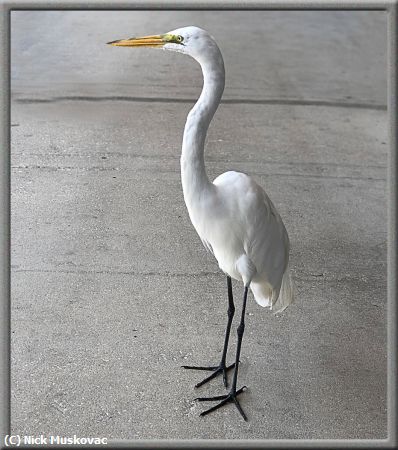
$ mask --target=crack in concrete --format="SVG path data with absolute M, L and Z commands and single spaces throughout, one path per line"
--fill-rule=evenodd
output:
M 349 180 L 379 181 L 386 181 L 386 178 L 364 177 L 342 176 L 323 175 L 307 174 L 270 173 L 258 172 L 250 171 L 250 175 L 259 176 L 276 177 L 292 177 L 324 179 Z M 32 170 L 36 169 L 40 170 L 57 171 L 69 171 L 73 170 L 90 171 L 116 171 L 120 172 L 124 170 L 129 170 L 128 168 L 104 167 L 88 167 L 66 166 L 41 166 L 35 165 L 29 166 L 25 165 L 23 166 L 11 166 L 11 170 Z M 165 168 L 160 169 L 142 168 L 141 167 L 140 172 L 159 173 L 159 172 L 166 173 L 173 172 L 175 171 Z
M 82 269 L 76 270 L 35 269 L 11 268 L 11 273 L 45 273 L 62 274 L 85 275 L 122 275 L 150 277 L 152 276 L 178 278 L 190 278 L 214 276 L 220 277 L 224 276 L 222 272 L 201 271 L 196 273 L 164 272 L 150 271 L 146 272 L 134 271 L 102 270 L 86 270 Z M 364 280 L 358 276 L 353 275 L 351 276 L 347 275 L 343 276 L 336 274 L 329 273 L 327 274 L 314 274 L 310 273 L 301 275 L 293 272 L 292 275 L 293 279 L 297 282 L 326 282 L 330 283 L 339 282 L 345 282 L 353 280 L 360 280 L 366 284 L 374 281 Z
M 161 272 L 151 271 L 147 272 L 131 271 L 123 271 L 101 270 L 65 270 L 43 269 L 20 269 L 12 268 L 11 271 L 13 273 L 47 273 L 78 274 L 109 275 L 122 275 L 145 276 L 175 277 L 200 277 L 222 275 L 222 272 L 209 272 L 203 271 L 195 273 Z
M 114 151 L 115 152 L 97 153 L 84 153 L 80 152 L 58 153 L 40 153 L 18 152 L 13 152 L 13 157 L 27 157 L 50 158 L 93 158 L 98 159 L 104 156 L 108 158 L 119 157 L 125 157 L 131 159 L 146 159 L 160 161 L 176 162 L 179 159 L 174 156 L 162 155 L 155 155 L 135 153 Z M 387 169 L 387 165 L 366 165 L 351 163 L 319 162 L 307 161 L 291 161 L 261 160 L 251 159 L 245 161 L 245 164 L 258 164 L 269 165 L 292 166 L 302 166 L 329 167 L 327 166 L 342 168 L 351 167 L 361 169 L 365 168 L 368 169 L 372 168 L 377 169 Z M 206 159 L 206 163 L 213 164 L 218 163 L 227 164 L 242 164 L 242 160 L 236 160 L 228 159 L 228 161 L 207 156 Z
M 68 101 L 103 102 L 112 101 L 137 102 L 150 103 L 195 103 L 197 99 L 189 98 L 175 98 L 153 97 L 117 96 L 82 96 L 59 96 L 48 98 L 28 98 L 28 97 L 13 99 L 16 103 L 24 104 L 53 103 Z M 265 105 L 286 105 L 309 106 L 319 106 L 343 108 L 368 109 L 387 111 L 387 105 L 370 103 L 335 101 L 319 100 L 291 99 L 223 99 L 220 104 L 242 104 Z

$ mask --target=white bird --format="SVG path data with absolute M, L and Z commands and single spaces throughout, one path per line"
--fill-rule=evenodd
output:
M 234 367 L 232 386 L 228 394 L 209 398 L 197 398 L 201 401 L 222 400 L 216 405 L 200 414 L 205 415 L 229 402 L 234 402 L 243 418 L 248 420 L 238 401 L 237 397 L 246 387 L 237 390 L 237 378 L 242 340 L 245 324 L 245 313 L 248 290 L 250 288 L 258 304 L 278 312 L 286 308 L 293 300 L 293 288 L 289 268 L 289 237 L 282 220 L 275 207 L 263 189 L 248 175 L 234 171 L 223 173 L 212 182 L 208 178 L 205 167 L 204 158 L 205 139 L 209 125 L 220 102 L 225 82 L 224 62 L 220 50 L 215 41 L 205 30 L 192 26 L 172 30 L 165 34 L 113 41 L 108 43 L 115 46 L 136 47 L 155 47 L 186 54 L 194 58 L 201 66 L 204 82 L 200 97 L 188 115 L 184 130 L 181 160 L 181 175 L 184 198 L 192 223 L 204 245 L 215 257 L 221 270 L 227 275 L 228 297 L 228 320 L 221 363 L 215 367 L 182 366 L 189 369 L 210 370 L 214 372 L 195 387 L 199 387 L 222 372 L 225 386 L 228 386 L 226 371 Z M 231 278 L 243 282 L 244 290 L 241 320 L 238 329 L 238 339 L 235 363 L 226 367 L 226 356 L 232 320 L 235 309 L 232 294 Z

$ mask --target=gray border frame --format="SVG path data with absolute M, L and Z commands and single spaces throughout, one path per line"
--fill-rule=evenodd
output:
M 398 128 L 397 117 L 397 67 L 398 37 L 397 22 L 398 0 L 383 1 L 371 0 L 351 1 L 303 0 L 227 1 L 207 0 L 195 2 L 195 0 L 175 0 L 167 3 L 159 1 L 145 0 L 126 1 L 96 0 L 35 0 L 0 0 L 0 61 L 2 69 L 0 73 L 0 140 L 2 151 L 0 151 L 0 172 L 1 176 L 0 195 L 0 253 L 1 257 L 0 274 L 0 286 L 2 297 L 0 308 L 0 428 L 1 448 L 4 448 L 4 436 L 10 433 L 10 250 L 10 32 L 10 18 L 12 10 L 144 10 L 148 9 L 165 10 L 363 10 L 385 10 L 388 15 L 388 103 L 390 150 L 388 174 L 389 195 L 388 212 L 388 305 L 387 309 L 388 341 L 387 345 L 388 357 L 388 389 L 387 408 L 388 438 L 384 440 L 359 439 L 347 440 L 202 440 L 181 440 L 109 441 L 108 446 L 113 447 L 142 449 L 193 448 L 243 448 L 247 449 L 276 448 L 397 448 L 397 436 L 395 427 L 397 419 L 396 410 L 397 339 L 396 328 L 397 266 L 397 173 L 398 169 L 397 146 Z

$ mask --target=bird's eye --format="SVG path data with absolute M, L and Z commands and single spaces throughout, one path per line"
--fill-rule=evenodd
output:
M 182 43 L 184 39 L 183 36 L 179 35 L 176 37 L 177 41 L 177 42 Z

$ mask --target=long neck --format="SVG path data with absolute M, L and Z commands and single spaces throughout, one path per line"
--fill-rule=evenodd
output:
M 203 76 L 203 88 L 200 97 L 188 115 L 184 131 L 181 160 L 181 174 L 184 197 L 186 203 L 188 207 L 200 199 L 201 194 L 213 187 L 209 180 L 205 169 L 204 156 L 204 152 L 205 140 L 208 127 L 220 102 L 224 87 L 225 79 L 224 65 L 221 53 L 216 46 L 212 52 L 211 57 L 206 58 L 198 61 L 201 65 Z

